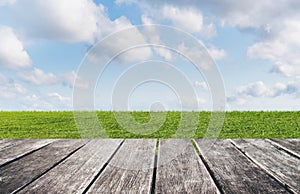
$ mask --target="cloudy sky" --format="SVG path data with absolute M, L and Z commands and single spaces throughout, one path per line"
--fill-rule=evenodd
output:
M 80 76 L 77 72 L 84 57 L 96 43 L 111 34 L 127 28 L 136 28 L 136 33 L 132 35 L 135 40 L 146 39 L 145 34 L 134 26 L 140 25 L 159 24 L 175 27 L 190 34 L 204 44 L 211 56 L 215 61 L 222 77 L 225 90 L 226 110 L 300 110 L 300 0 L 280 0 L 276 1 L 268 0 L 259 1 L 213 0 L 164 1 L 106 0 L 0 0 L 0 110 L 73 110 L 73 88 L 75 79 L 80 80 Z M 185 109 L 199 109 L 210 110 L 212 106 L 211 94 L 205 78 L 201 72 L 197 72 L 189 61 L 183 59 L 175 52 L 162 48 L 136 48 L 118 56 L 107 68 L 98 80 L 97 87 L 93 88 L 95 109 L 110 110 L 113 106 L 112 99 L 115 83 L 138 62 L 152 60 L 163 61 L 170 65 L 161 70 L 168 77 L 169 68 L 175 67 L 188 78 L 189 84 L 197 94 L 197 98 L 181 95 L 179 101 L 177 93 L 165 84 L 154 82 L 146 82 L 135 88 L 128 98 L 129 109 L 147 110 L 158 102 L 167 110 L 177 110 L 184 101 Z M 105 48 L 99 51 L 101 58 L 115 49 L 125 42 L 112 41 Z M 176 50 L 193 50 L 186 45 L 178 44 Z M 83 79 L 74 87 L 89 88 Z M 149 63 L 147 67 L 153 68 L 158 66 Z M 152 38 L 160 37 L 153 31 Z

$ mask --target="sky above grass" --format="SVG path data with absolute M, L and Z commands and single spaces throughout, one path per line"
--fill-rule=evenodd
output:
M 135 26 L 154 24 L 169 26 L 179 29 L 191 35 L 205 45 L 210 55 L 215 61 L 223 80 L 225 90 L 226 110 L 299 110 L 300 82 L 300 2 L 296 0 L 262 1 L 241 1 L 229 0 L 217 1 L 213 0 L 201 1 L 192 0 L 184 1 L 152 1 L 118 0 L 114 1 L 84 0 L 0 0 L 0 110 L 73 110 L 73 87 L 86 88 L 90 86 L 83 81 L 74 87 L 74 80 L 81 80 L 78 70 L 85 56 L 97 42 L 111 34 L 127 28 L 134 28 L 137 32 L 129 35 L 128 42 L 121 44 L 130 45 L 130 41 L 150 38 Z M 112 95 L 121 75 L 123 75 L 136 65 L 144 61 L 154 60 L 164 62 L 179 70 L 188 80 L 188 87 L 192 87 L 197 95 L 196 99 L 182 93 L 179 100 L 177 92 L 166 84 L 148 81 L 136 87 L 127 98 L 129 110 L 148 110 L 158 105 L 158 110 L 211 110 L 213 104 L 210 87 L 202 73 L 195 70 L 193 64 L 177 54 L 167 49 L 148 48 L 136 48 L 131 51 L 123 53 L 110 63 L 97 81 L 96 87 L 91 88 L 94 94 L 94 109 L 109 110 L 113 109 Z M 114 52 L 121 45 L 116 39 L 99 52 L 99 56 L 105 58 L 107 54 Z M 194 50 L 186 45 L 178 44 L 175 49 L 184 49 L 192 53 Z M 162 67 L 162 71 L 166 77 L 171 77 L 169 70 Z M 159 33 L 153 32 L 150 37 L 161 37 Z M 148 64 L 149 70 L 156 65 Z M 125 97 L 119 96 L 120 101 Z

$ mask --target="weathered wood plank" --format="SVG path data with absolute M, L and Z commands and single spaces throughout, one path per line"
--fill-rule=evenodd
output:
M 166 140 L 162 140 L 160 139 L 157 166 L 157 172 L 155 188 L 155 193 L 171 193 L 169 194 L 178 193 L 219 193 L 217 188 L 205 166 L 196 152 L 190 140 L 182 139 L 172 139 Z
M 282 146 L 293 154 L 297 156 L 299 159 L 300 157 L 300 139 L 271 139 L 271 141 L 275 142 L 280 145 Z
M 16 145 L 7 147 L 3 149 L 0 150 L 0 166 L 1 166 L 8 162 L 21 157 L 29 153 L 47 145 L 56 140 L 45 139 L 41 140 L 31 139 L 26 139 L 21 142 L 22 143 L 17 143 Z
M 0 150 L 3 149 L 7 149 L 7 148 L 15 146 L 20 144 L 25 143 L 31 139 L 2 139 L 0 142 Z
M 5 149 L 9 147 L 12 147 L 18 144 L 20 144 L 25 141 L 27 140 L 24 139 L 5 139 L 1 141 L 0 144 L 0 150 Z
M 82 146 L 86 143 L 86 141 L 80 140 L 59 140 L 37 151 L 14 162 L 8 164 L 0 168 L 0 193 L 10 193 L 17 190 L 21 188 L 32 181 L 37 178 L 50 169 L 73 152 Z
M 103 167 L 120 144 L 123 140 L 113 139 L 103 139 L 99 140 L 93 140 L 91 141 L 64 161 L 32 183 L 19 192 L 21 193 L 81 193 L 87 188 L 90 183 Z
M 223 193 L 234 194 L 236 193 L 239 194 L 243 193 L 248 194 L 255 193 L 253 194 L 262 193 L 290 193 L 275 180 L 268 175 L 252 162 L 235 147 L 229 140 L 213 139 L 199 139 L 195 140 L 196 144 L 201 153 L 203 158 L 217 182 L 218 187 L 222 190 Z
M 250 158 L 257 164 L 267 172 L 285 185 L 296 193 L 300 193 L 300 161 L 297 157 L 292 156 L 283 150 L 278 148 L 268 141 L 261 139 L 240 139 L 238 140 L 233 140 L 236 146 L 240 149 Z
M 130 139 L 126 140 L 120 149 L 112 159 L 108 165 L 88 191 L 88 193 L 150 193 L 153 172 L 155 153 L 156 143 L 155 139 Z

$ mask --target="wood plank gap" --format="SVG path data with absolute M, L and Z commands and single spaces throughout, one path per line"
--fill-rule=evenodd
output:
M 222 191 L 220 183 L 217 180 L 213 172 L 209 166 L 205 159 L 202 155 L 199 148 L 197 147 L 199 146 L 195 141 L 193 138 L 192 140 L 191 140 L 194 147 L 198 156 L 203 163 L 209 175 L 213 181 L 215 185 L 216 186 L 218 191 L 220 194 L 224 194 L 223 189 Z
M 159 146 L 159 139 L 157 139 L 156 142 L 156 149 L 154 158 L 154 162 L 153 173 L 151 187 L 151 194 L 154 194 L 155 192 L 156 175 L 157 173 L 157 161 Z
M 199 154 L 200 156 L 200 151 L 197 146 L 194 140 L 195 139 L 191 139 L 191 142 L 198 156 Z
M 265 140 L 269 142 L 280 150 L 284 151 L 290 155 L 299 159 L 300 159 L 300 155 L 293 151 L 280 144 L 276 142 L 271 139 L 267 139 Z
M 33 179 L 29 182 L 12 192 L 12 194 L 18 193 L 19 192 L 29 185 L 36 181 L 37 180 L 48 172 L 54 168 L 62 162 L 64 161 L 79 150 L 86 145 L 89 141 L 87 141 L 87 142 L 73 151 L 67 155 L 62 159 L 59 161 L 55 163 L 49 168 Z
M 293 194 L 297 194 L 297 192 L 295 191 L 289 186 L 277 178 L 278 177 L 273 176 L 272 172 L 271 172 L 265 168 L 257 161 L 250 156 L 246 153 L 231 139 L 229 139 L 229 140 L 234 147 L 246 157 L 253 163 L 257 166 L 270 177 L 280 184 L 282 186 L 289 192 Z
M 52 142 L 47 143 L 49 144 L 43 145 L 43 146 L 36 149 L 30 151 L 11 160 L 8 161 L 0 165 L 0 168 L 2 168 L 2 167 L 18 160 L 35 152 L 48 146 L 54 142 L 54 141 Z
M 122 141 L 114 152 L 107 161 L 96 175 L 85 189 L 82 194 L 86 194 L 91 187 L 95 182 L 104 170 L 112 159 L 122 146 L 125 141 L 126 140 L 122 140 Z

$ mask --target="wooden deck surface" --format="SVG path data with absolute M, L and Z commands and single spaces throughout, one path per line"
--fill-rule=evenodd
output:
M 9 193 L 152 193 L 219 193 L 238 194 L 243 193 L 247 194 L 256 193 L 300 193 L 300 139 L 197 139 L 193 140 L 179 139 L 129 139 L 125 140 L 116 139 L 83 140 L 43 139 L 39 140 L 29 139 L 5 139 L 0 141 L 0 194 Z

